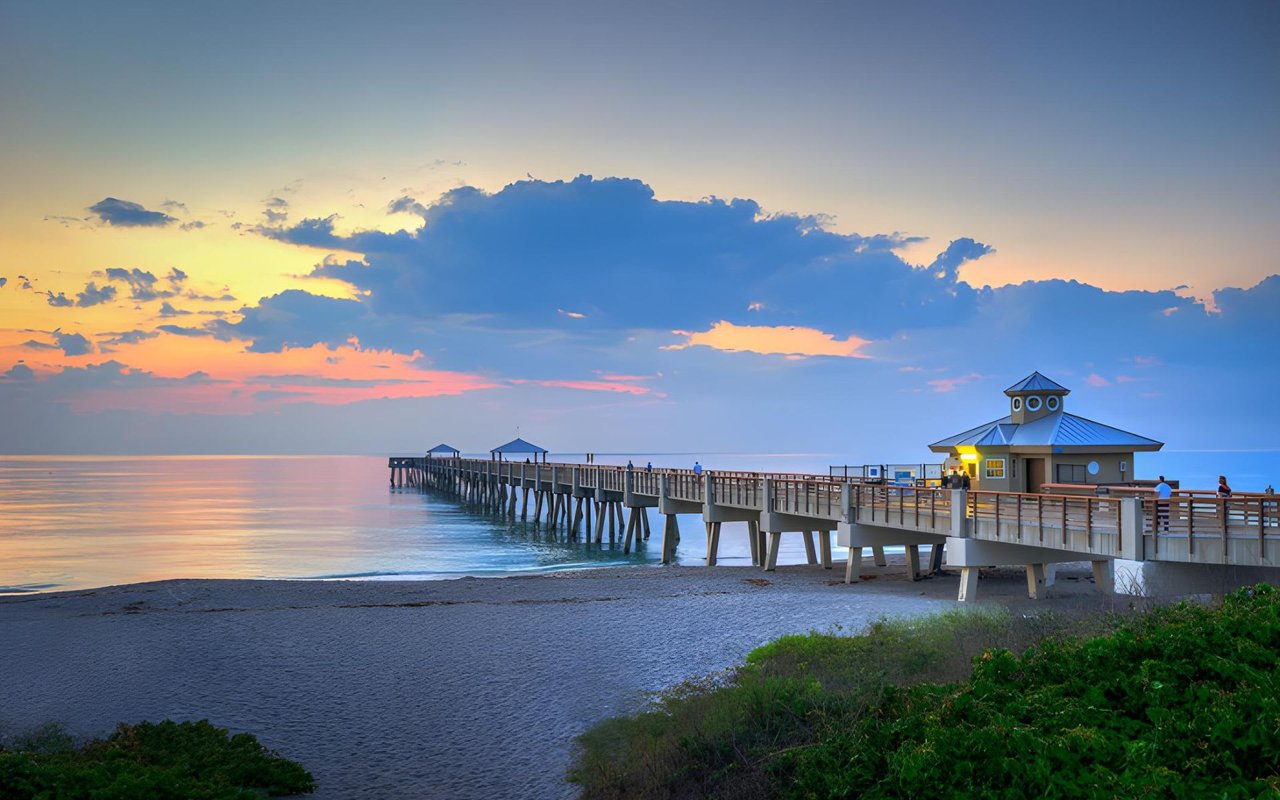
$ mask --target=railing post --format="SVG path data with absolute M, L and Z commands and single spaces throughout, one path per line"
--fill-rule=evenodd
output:
M 856 511 L 853 506 L 853 486 L 846 482 L 841 484 L 841 517 L 844 522 L 853 524 L 856 520 Z
M 624 474 L 624 504 L 628 507 L 634 508 L 635 504 L 633 496 L 634 488 L 634 473 L 629 470 Z
M 704 487 L 704 505 L 709 506 L 713 505 L 715 500 L 714 493 L 714 488 L 712 476 L 709 471 L 704 471 L 703 477 Z
M 967 514 L 968 506 L 968 491 L 963 489 L 952 489 L 951 494 L 951 536 L 958 538 L 968 538 L 971 534 L 970 521 Z
M 768 477 L 762 478 L 762 510 L 770 513 L 774 511 L 773 494 L 773 480 Z
M 1145 560 L 1145 545 L 1143 512 L 1140 499 L 1133 497 L 1120 500 L 1120 550 L 1123 557 L 1136 561 Z M 1155 519 L 1153 522 L 1153 536 L 1158 536 L 1158 532 Z

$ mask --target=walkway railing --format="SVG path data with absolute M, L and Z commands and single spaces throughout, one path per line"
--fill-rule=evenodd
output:
M 772 493 L 769 511 L 826 519 L 841 519 L 845 515 L 842 506 L 842 482 L 808 476 L 808 480 L 789 478 L 783 479 L 771 478 Z
M 853 502 L 856 513 L 856 521 L 863 524 L 884 525 L 929 532 L 948 533 L 952 530 L 951 490 L 864 484 L 852 486 Z
M 1245 560 L 1248 552 L 1259 560 L 1280 561 L 1280 498 L 1264 495 L 1239 496 L 1225 499 L 1204 496 L 1184 495 L 1166 499 L 1146 498 L 1143 502 L 1143 532 L 1150 556 L 1157 559 L 1182 560 L 1198 563 L 1232 563 Z
M 628 487 L 648 504 L 665 491 L 670 500 L 810 518 L 816 521 L 847 521 L 859 524 L 1052 548 L 1092 555 L 1185 562 L 1280 566 L 1280 497 L 1247 493 L 1224 499 L 1185 489 L 1167 500 L 1156 500 L 1149 492 L 1116 490 L 1109 496 L 968 490 L 962 518 L 954 515 L 952 491 L 826 476 L 716 470 L 699 475 L 688 469 L 651 469 L 560 463 L 524 464 L 477 459 L 390 457 L 391 470 L 410 475 L 438 473 L 515 485 L 524 477 L 526 487 L 562 492 L 575 483 L 580 490 L 625 493 Z M 1141 553 L 1123 551 L 1122 539 L 1132 551 L 1141 536 Z M 963 535 L 955 527 L 961 519 L 968 521 Z M 1131 530 L 1128 540 L 1121 532 Z
M 971 520 L 971 537 L 1043 546 L 1101 555 L 1122 556 L 1120 542 L 1122 505 L 1120 499 L 1100 498 L 1081 495 L 1060 495 L 983 491 L 968 491 L 968 516 Z

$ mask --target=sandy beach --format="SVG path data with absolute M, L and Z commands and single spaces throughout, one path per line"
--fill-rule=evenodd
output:
M 603 717 L 636 710 L 652 691 L 737 664 L 748 651 L 783 634 L 858 628 L 881 616 L 917 615 L 955 607 L 958 577 L 946 575 L 911 583 L 899 567 L 873 568 L 874 578 L 850 587 L 839 582 L 844 572 L 797 565 L 767 575 L 754 568 L 642 567 L 577 571 L 535 576 L 426 582 L 342 582 L 178 580 L 45 595 L 0 598 L 0 649 L 5 655 L 5 679 L 0 685 L 0 725 L 9 732 L 56 720 L 78 735 L 105 734 L 119 721 L 208 718 L 217 725 L 254 733 L 268 746 L 302 763 L 317 777 L 319 798 L 410 798 L 573 797 L 576 789 L 562 781 L 574 737 Z M 1014 570 L 983 578 L 981 601 L 1025 604 L 1025 580 Z M 1062 570 L 1043 607 L 1091 594 L 1087 571 Z

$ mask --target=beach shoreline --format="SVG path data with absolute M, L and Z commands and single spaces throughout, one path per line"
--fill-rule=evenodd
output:
M 315 797 L 573 797 L 576 789 L 563 781 L 574 737 L 603 718 L 637 710 L 656 691 L 739 664 L 749 651 L 784 634 L 837 630 L 853 634 L 878 618 L 930 614 L 956 607 L 957 575 L 910 582 L 900 562 L 884 568 L 863 565 L 870 578 L 854 586 L 842 584 L 843 570 L 797 565 L 766 574 L 752 567 L 607 567 L 504 577 L 422 581 L 180 580 L 0 597 L 0 638 L 11 659 L 0 697 L 0 724 L 10 733 L 55 720 L 78 736 L 104 735 L 118 722 L 207 718 L 216 725 L 256 734 L 263 743 L 312 770 L 320 787 Z M 1096 594 L 1083 567 L 1063 569 L 1047 600 L 1030 602 L 1021 570 L 987 571 L 980 595 L 982 603 L 1037 608 L 1126 603 L 1126 599 Z

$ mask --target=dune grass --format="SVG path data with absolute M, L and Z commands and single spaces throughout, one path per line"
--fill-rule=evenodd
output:
M 878 623 L 859 636 L 817 635 L 785 637 L 751 653 L 741 668 L 673 688 L 642 713 L 604 721 L 580 737 L 571 776 L 586 798 L 693 797 L 780 798 L 1023 798 L 1248 798 L 1280 796 L 1280 593 L 1265 585 L 1235 592 L 1218 605 L 1180 604 L 1129 615 L 1018 616 L 1002 610 L 952 612 L 924 619 Z
M 49 799 L 66 800 L 133 800 L 137 798 L 164 800 L 246 800 L 314 791 L 314 780 L 301 766 L 265 749 L 252 734 L 232 734 L 205 721 L 177 723 L 166 721 L 159 723 L 120 724 L 111 735 L 80 746 L 61 727 L 51 724 L 8 740 L 0 750 L 0 797 L 10 800 Z

